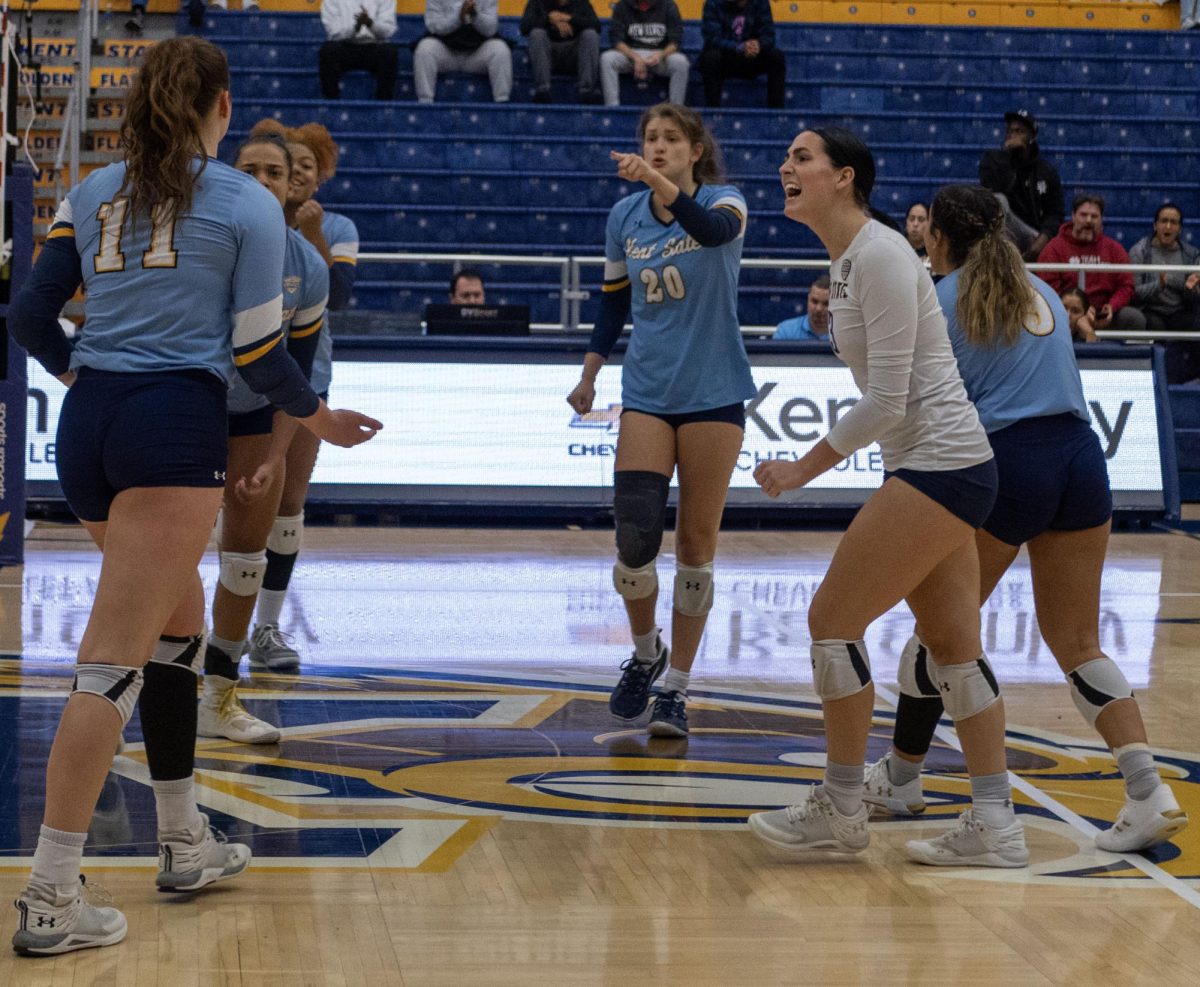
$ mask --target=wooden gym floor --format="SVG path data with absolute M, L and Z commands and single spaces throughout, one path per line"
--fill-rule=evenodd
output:
M 903 859 L 903 841 L 947 827 L 969 794 L 951 733 L 930 754 L 924 817 L 873 821 L 873 845 L 856 859 L 819 855 L 800 863 L 774 856 L 744 829 L 747 812 L 788 803 L 819 775 L 824 746 L 809 670 L 805 609 L 839 535 L 833 532 L 726 532 L 720 548 L 717 599 L 692 684 L 690 738 L 659 742 L 607 715 L 606 694 L 629 647 L 621 606 L 610 585 L 611 531 L 310 528 L 282 623 L 306 658 L 300 676 L 253 675 L 242 692 L 248 709 L 285 727 L 281 745 L 258 748 L 205 740 L 197 745 L 202 806 L 231 838 L 251 844 L 256 858 L 246 876 L 190 897 L 170 898 L 154 893 L 155 820 L 136 716 L 94 817 L 84 869 L 129 915 L 130 935 L 120 946 L 47 960 L 19 960 L 0 948 L 0 985 L 298 985 L 1000 983 L 1009 984 L 1196 983 L 1200 941 L 1200 541 L 1179 533 L 1115 535 L 1104 582 L 1103 643 L 1135 686 L 1161 766 L 1194 823 L 1172 843 L 1131 861 L 1095 850 L 1089 833 L 1116 817 L 1123 791 L 1111 758 L 1082 722 L 1037 631 L 1024 555 L 984 610 L 985 645 L 1006 691 L 1010 759 L 1033 861 L 1026 871 L 924 869 Z M 40 824 L 43 768 L 98 575 L 98 556 L 74 527 L 41 527 L 32 535 L 25 568 L 0 572 L 0 873 L 10 898 L 19 891 Z M 878 621 L 867 638 L 880 695 L 870 756 L 882 754 L 890 736 L 896 657 L 911 628 L 902 608 Z M 216 563 L 210 553 L 202 573 L 211 592 Z

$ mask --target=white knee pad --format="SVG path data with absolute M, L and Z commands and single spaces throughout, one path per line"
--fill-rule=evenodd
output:
M 687 616 L 704 616 L 711 610 L 714 596 L 713 573 L 713 562 L 698 566 L 687 566 L 677 563 L 674 584 L 673 609 Z
M 209 629 L 205 628 L 201 633 L 193 636 L 179 637 L 160 636 L 149 661 L 187 670 L 198 676 L 202 670 Z
M 658 581 L 655 559 L 640 568 L 631 568 L 618 560 L 613 569 L 613 583 L 616 590 L 624 599 L 631 600 L 643 599 L 655 592 L 658 586 Z
M 303 511 L 296 515 L 276 517 L 267 541 L 267 549 L 279 555 L 293 555 L 298 553 L 302 542 L 304 515 Z
M 235 596 L 248 597 L 256 595 L 260 590 L 267 563 L 265 549 L 254 553 L 247 554 L 228 552 L 220 552 L 220 584 Z
M 1083 664 L 1067 674 L 1073 699 L 1083 718 L 1094 728 L 1099 714 L 1112 702 L 1132 698 L 1133 694 L 1130 685 L 1118 666 L 1106 655 Z
M 942 666 L 934 664 L 930 668 L 936 678 L 946 713 L 956 722 L 970 718 L 984 711 L 997 701 L 1000 695 L 998 684 L 985 656 L 981 655 L 979 659 L 971 662 Z
M 868 653 L 863 640 L 853 641 L 832 639 L 812 642 L 811 651 L 815 691 L 823 701 L 847 698 L 863 690 L 872 680 Z
M 940 698 L 941 694 L 931 672 L 932 661 L 927 648 L 915 633 L 907 642 L 901 654 L 897 676 L 900 692 L 912 698 Z
M 141 669 L 97 663 L 78 663 L 71 693 L 88 693 L 105 699 L 114 705 L 122 719 L 122 730 L 131 717 L 143 684 L 143 674 Z

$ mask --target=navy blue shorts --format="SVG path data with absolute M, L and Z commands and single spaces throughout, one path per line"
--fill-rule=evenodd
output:
M 224 487 L 227 454 L 226 387 L 215 375 L 203 370 L 133 373 L 107 372 L 81 367 L 76 381 L 67 391 L 57 429 L 57 468 L 60 484 L 70 508 L 81 520 L 98 522 L 107 520 L 112 501 L 122 490 L 140 487 Z
M 686 424 L 709 422 L 719 422 L 733 424 L 740 428 L 745 429 L 745 408 L 744 403 L 739 402 L 725 406 L 678 414 L 653 412 L 631 407 L 623 407 L 622 414 L 632 411 L 660 419 L 676 430 Z
M 991 513 L 996 500 L 998 483 L 996 461 L 992 459 L 984 463 L 962 469 L 942 471 L 925 471 L 902 469 L 891 472 L 885 471 L 884 478 L 896 477 L 921 492 L 973 528 L 979 528 Z
M 1104 525 L 1112 516 L 1112 497 L 1105 459 L 1099 440 L 1089 424 L 1069 412 L 1064 414 L 1026 419 L 989 435 L 999 472 L 999 492 L 995 508 L 983 527 L 991 536 L 1017 547 L 1047 530 L 1072 531 Z
M 233 437 L 240 437 L 262 435 L 269 435 L 272 430 L 275 407 L 271 405 L 245 413 L 228 414 L 228 436 Z

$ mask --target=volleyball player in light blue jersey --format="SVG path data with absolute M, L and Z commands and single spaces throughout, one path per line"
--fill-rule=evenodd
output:
M 1070 684 L 1076 707 L 1113 751 L 1125 783 L 1126 801 L 1115 824 L 1095 838 L 1099 848 L 1120 853 L 1146 849 L 1181 831 L 1189 821 L 1154 766 L 1139 708 L 1121 669 L 1101 650 L 1098 625 L 1101 579 L 1111 520 L 1111 494 L 1103 451 L 1090 423 L 1065 310 L 1049 285 L 1025 271 L 1017 250 L 1004 235 L 1004 214 L 994 196 L 979 186 L 948 186 L 935 196 L 926 244 L 934 272 L 945 274 L 937 288 L 958 366 L 993 448 L 1000 482 L 996 506 L 975 536 L 980 565 L 980 600 L 986 602 L 1024 543 L 1028 545 L 1038 626 Z M 904 648 L 899 673 L 901 700 L 897 711 L 893 751 L 866 770 L 866 802 L 899 814 L 925 810 L 919 772 L 944 706 L 927 670 L 928 650 L 916 634 Z
M 595 380 L 632 310 L 633 332 L 622 366 L 623 403 L 614 477 L 614 509 L 618 558 L 613 573 L 615 587 L 625 602 L 635 647 L 610 698 L 610 710 L 618 719 L 635 720 L 646 711 L 653 682 L 670 666 L 650 719 L 649 732 L 662 737 L 687 735 L 686 696 L 689 676 L 713 600 L 713 562 L 722 512 L 744 433 L 744 404 L 755 392 L 736 314 L 738 271 L 747 213 L 744 197 L 734 187 L 720 184 L 716 145 L 698 113 L 675 104 L 660 104 L 645 111 L 637 127 L 642 155 L 611 152 L 621 178 L 649 186 L 615 205 L 608 220 L 604 296 L 580 382 L 567 399 L 578 414 L 588 414 L 595 398 Z M 663 535 L 670 477 L 679 468 L 679 498 L 675 536 L 676 562 L 670 652 L 662 643 L 655 620 L 658 585 L 656 561 Z
M 329 267 L 329 309 L 335 311 L 349 306 L 357 268 L 360 235 L 349 217 L 325 210 L 314 197 L 322 184 L 335 177 L 338 149 L 327 129 L 316 122 L 289 129 L 269 117 L 256 124 L 251 134 L 276 133 L 285 138 L 294 163 L 285 210 L 289 226 L 309 241 Z M 301 657 L 290 636 L 281 629 L 281 613 L 303 538 L 305 500 L 320 445 L 308 432 L 297 432 L 288 450 L 283 493 L 267 549 L 267 567 L 259 595 L 255 625 L 250 641 L 249 654 L 252 667 L 284 671 L 298 667 Z M 332 335 L 326 331 L 319 336 L 311 381 L 318 395 L 327 396 L 332 377 Z
M 220 500 L 226 472 L 225 406 L 227 383 L 235 364 L 250 384 L 322 437 L 349 447 L 370 438 L 380 423 L 350 411 L 329 411 L 279 342 L 284 232 L 279 204 L 257 183 L 214 160 L 231 115 L 228 65 L 222 51 L 203 39 L 182 37 L 161 41 L 147 51 L 128 95 L 122 133 L 125 160 L 87 178 L 67 199 L 32 272 L 10 309 L 9 327 L 17 341 L 68 387 L 57 432 L 58 476 L 67 501 L 102 550 L 102 565 L 91 615 L 80 644 L 74 680 L 50 754 L 43 822 L 28 884 L 16 901 L 19 925 L 12 942 L 18 954 L 49 955 L 117 943 L 128 929 L 120 910 L 89 906 L 81 896 L 80 865 L 87 829 L 122 730 L 138 704 L 160 831 L 158 889 L 187 892 L 242 872 L 250 859 L 248 847 L 216 841 L 195 802 L 192 773 L 196 725 L 196 672 L 203 639 L 203 591 L 197 570 Z M 85 329 L 73 354 L 57 318 L 82 281 L 85 287 Z
M 221 737 L 244 743 L 276 743 L 280 736 L 278 728 L 245 710 L 238 698 L 239 665 L 253 611 L 267 565 L 266 550 L 284 484 L 286 454 L 298 428 L 295 420 L 277 411 L 269 400 L 254 391 L 236 374 L 228 396 L 229 467 L 219 532 L 221 575 L 212 603 L 212 629 L 204 658 L 205 680 L 198 713 L 198 736 Z M 309 380 L 319 339 L 327 334 L 325 317 L 330 271 L 316 250 L 297 231 L 288 229 L 283 270 L 283 327 L 289 351 Z M 285 205 L 292 168 L 287 143 L 277 134 L 254 134 L 238 149 L 234 169 L 253 177 Z M 239 477 L 254 476 L 258 482 L 249 489 Z M 275 671 L 294 670 L 278 666 Z

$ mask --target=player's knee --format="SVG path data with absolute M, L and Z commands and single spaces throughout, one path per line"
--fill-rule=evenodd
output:
M 618 556 L 621 563 L 632 570 L 642 569 L 656 558 L 661 548 L 670 478 L 652 471 L 616 471 L 614 481 L 614 513 Z
M 871 673 L 868 651 L 863 640 L 826 639 L 813 641 L 811 647 L 814 689 L 819 697 L 824 701 L 848 698 L 860 692 L 871 683 Z
M 200 674 L 203 663 L 208 633 L 206 629 L 199 634 L 186 636 L 161 635 L 150 658 L 150 662 L 186 670 L 197 676 Z
M 697 617 L 704 616 L 711 610 L 714 595 L 713 574 L 713 562 L 695 566 L 677 564 L 674 585 L 673 609 L 684 615 Z
M 106 700 L 114 706 L 121 718 L 122 730 L 130 720 L 143 684 L 143 674 L 141 668 L 82 662 L 77 664 L 71 694 L 81 693 L 94 695 Z
M 1081 714 L 1091 727 L 1095 727 L 1098 717 L 1109 704 L 1134 697 L 1131 688 L 1126 678 L 1116 663 L 1106 656 L 1101 656 L 1078 666 L 1066 674 L 1074 702 Z
M 265 549 L 251 553 L 220 552 L 220 584 L 235 596 L 247 597 L 256 595 L 260 589 L 267 564 Z
M 931 668 L 933 663 L 926 645 L 915 633 L 905 645 L 900 658 L 897 678 L 900 692 L 905 695 L 916 698 L 940 697 L 940 693 Z
M 618 559 L 613 568 L 613 585 L 620 596 L 627 600 L 635 600 L 647 598 L 657 591 L 658 581 L 656 563 L 653 559 L 645 566 L 634 568 L 627 566 Z
M 304 515 L 302 511 L 295 515 L 289 516 L 279 516 L 275 518 L 266 546 L 269 551 L 281 555 L 293 555 L 298 553 L 302 544 Z
M 946 713 L 956 722 L 968 719 L 983 712 L 994 704 L 1001 697 L 998 684 L 985 656 L 981 656 L 974 661 L 950 665 L 932 665 Z

